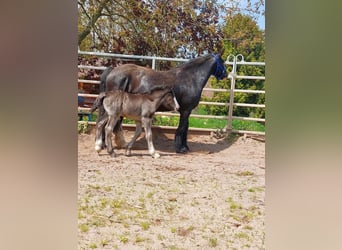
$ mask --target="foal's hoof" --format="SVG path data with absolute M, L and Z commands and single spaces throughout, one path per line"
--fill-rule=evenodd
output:
M 153 156 L 151 157 L 156 158 L 160 158 L 160 154 L 156 153 L 155 153 L 151 155 Z
M 131 156 L 131 149 L 126 149 L 125 155 L 127 156 Z
M 98 145 L 95 145 L 95 151 L 96 149 L 97 153 L 101 153 L 100 152 L 102 149 L 102 147 Z

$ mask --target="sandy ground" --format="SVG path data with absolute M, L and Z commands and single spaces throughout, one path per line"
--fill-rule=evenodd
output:
M 218 139 L 207 136 L 189 135 L 189 146 L 192 152 L 185 155 L 173 153 L 173 136 L 153 131 L 154 144 L 161 157 L 156 160 L 149 156 L 145 139 L 141 136 L 134 146 L 130 157 L 125 156 L 123 148 L 116 150 L 117 155 L 114 159 L 103 150 L 99 156 L 94 149 L 94 134 L 80 134 L 78 140 L 79 189 L 78 193 L 79 249 L 207 249 L 211 248 L 222 249 L 265 249 L 265 227 L 264 223 L 265 211 L 265 146 L 263 142 L 241 137 Z M 127 140 L 132 136 L 132 132 L 125 131 Z

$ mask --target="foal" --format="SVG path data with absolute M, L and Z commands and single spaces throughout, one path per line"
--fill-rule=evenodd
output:
M 134 135 L 130 142 L 127 144 L 126 155 L 130 155 L 132 146 L 141 133 L 143 124 L 145 131 L 145 136 L 147 141 L 149 153 L 155 158 L 161 157 L 155 150 L 152 140 L 152 133 L 151 128 L 153 115 L 159 107 L 161 105 L 165 106 L 174 111 L 178 110 L 179 105 L 170 88 L 163 88 L 152 91 L 150 94 L 135 94 L 129 93 L 119 90 L 115 90 L 99 94 L 92 107 L 91 112 L 97 109 L 102 104 L 108 116 L 98 121 L 96 131 L 95 149 L 99 154 L 102 144 L 101 133 L 105 125 L 105 139 L 107 147 L 107 151 L 112 157 L 116 157 L 114 151 L 112 144 L 112 131 L 116 124 L 120 121 L 120 117 L 126 117 L 135 120 L 136 124 L 136 130 Z

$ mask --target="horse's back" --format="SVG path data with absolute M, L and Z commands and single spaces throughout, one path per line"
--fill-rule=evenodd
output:
M 107 91 L 114 90 L 119 89 L 117 90 L 122 90 L 128 92 L 132 92 L 137 87 L 138 87 L 142 77 L 144 77 L 151 69 L 133 64 L 126 64 L 113 68 L 107 76 L 106 78 L 105 87 Z

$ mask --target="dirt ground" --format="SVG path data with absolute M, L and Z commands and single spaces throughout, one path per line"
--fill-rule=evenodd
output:
M 80 134 L 78 140 L 79 189 L 78 193 L 79 249 L 207 249 L 211 248 L 222 249 L 265 249 L 265 226 L 264 222 L 265 212 L 265 143 L 253 139 L 240 137 L 216 139 L 207 135 L 189 135 L 188 142 L 191 152 L 185 155 L 173 153 L 173 135 L 154 131 L 153 139 L 156 150 L 160 153 L 161 157 L 157 159 L 152 158 L 148 153 L 146 142 L 142 136 L 138 139 L 130 157 L 125 156 L 124 148 L 116 150 L 117 155 L 114 159 L 103 150 L 99 156 L 94 149 L 94 134 Z M 132 136 L 133 132 L 125 131 L 127 140 Z

